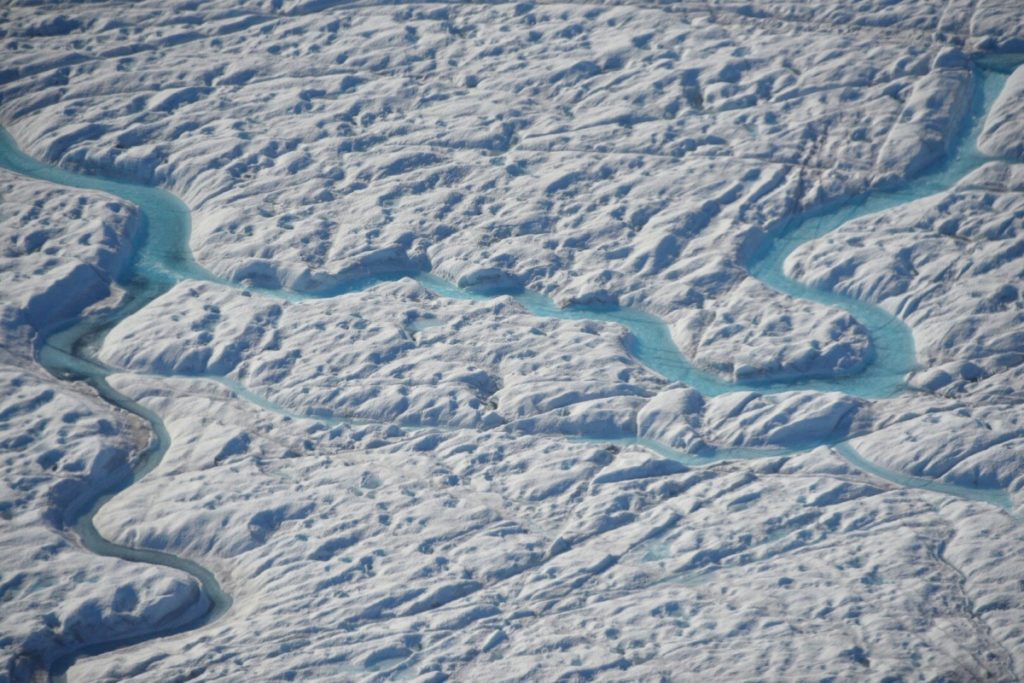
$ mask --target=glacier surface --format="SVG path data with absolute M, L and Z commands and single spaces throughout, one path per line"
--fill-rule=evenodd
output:
M 1015 0 L 880 2 L 418 3 L 222 2 L 12 3 L 0 8 L 0 121 L 8 132 L 0 172 L 0 334 L 0 520 L 0 681 L 69 680 L 901 680 L 1016 680 L 1024 675 L 1024 299 L 1024 167 L 1020 166 L 1024 113 L 1024 13 Z

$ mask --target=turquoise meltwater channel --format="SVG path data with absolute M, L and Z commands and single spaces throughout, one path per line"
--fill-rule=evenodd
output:
M 190 219 L 187 207 L 173 195 L 162 190 L 75 173 L 38 162 L 21 152 L 6 131 L 0 131 L 0 166 L 26 176 L 59 184 L 107 192 L 135 204 L 141 212 L 142 228 L 135 244 L 131 265 L 121 282 L 128 295 L 117 310 L 62 323 L 42 333 L 37 357 L 41 365 L 58 379 L 88 383 L 104 400 L 147 421 L 153 433 L 149 445 L 137 456 L 131 476 L 81 498 L 62 514 L 65 522 L 84 547 L 97 554 L 129 561 L 169 567 L 190 574 L 201 586 L 202 603 L 170 616 L 162 626 L 127 636 L 102 640 L 71 650 L 48 664 L 51 680 L 62 681 L 69 666 L 79 657 L 100 654 L 140 642 L 197 628 L 214 620 L 230 608 L 231 600 L 212 572 L 194 561 L 165 552 L 117 544 L 104 538 L 94 526 L 93 517 L 107 501 L 158 466 L 171 442 L 163 421 L 151 411 L 115 390 L 106 380 L 111 371 L 91 355 L 107 331 L 163 293 L 180 279 L 211 279 L 192 259 L 188 247 Z
M 848 221 L 946 190 L 988 159 L 979 154 L 975 145 L 984 118 L 1007 78 L 1001 69 L 975 69 L 977 84 L 974 106 L 946 160 L 897 189 L 875 191 L 793 217 L 775 230 L 767 249 L 746 265 L 753 276 L 784 295 L 809 300 L 846 310 L 868 330 L 875 353 L 867 367 L 846 377 L 795 377 L 780 381 L 728 381 L 690 363 L 674 344 L 666 324 L 653 315 L 622 307 L 558 306 L 549 298 L 532 291 L 467 291 L 428 272 L 403 272 L 372 275 L 323 292 L 299 292 L 249 287 L 217 277 L 194 262 L 189 245 L 191 227 L 189 209 L 175 196 L 161 189 L 66 170 L 34 160 L 20 151 L 12 137 L 0 129 L 0 166 L 28 177 L 62 185 L 105 192 L 138 206 L 143 224 L 133 244 L 129 269 L 117 281 L 127 294 L 117 308 L 41 329 L 37 347 L 39 363 L 60 380 L 87 382 L 104 400 L 147 421 L 154 437 L 137 459 L 131 476 L 83 499 L 64 512 L 65 522 L 86 548 L 100 555 L 170 567 L 190 574 L 201 586 L 203 603 L 156 629 L 96 643 L 66 653 L 50 664 L 51 679 L 59 680 L 78 657 L 100 654 L 143 641 L 190 630 L 209 624 L 230 609 L 231 599 L 210 571 L 193 561 L 164 552 L 116 544 L 102 537 L 93 524 L 94 515 L 107 501 L 158 466 L 171 442 L 161 418 L 113 388 L 106 379 L 114 370 L 97 361 L 96 352 L 107 332 L 182 280 L 201 280 L 291 301 L 357 292 L 378 283 L 410 276 L 437 295 L 475 300 L 508 294 L 534 315 L 563 319 L 584 319 L 613 323 L 627 329 L 626 349 L 640 362 L 668 380 L 682 382 L 709 396 L 738 391 L 777 392 L 800 390 L 836 391 L 867 398 L 885 398 L 904 390 L 904 376 L 916 366 L 912 334 L 903 322 L 875 305 L 816 289 L 786 277 L 783 264 L 795 248 L 840 227 Z M 934 490 L 1010 508 L 1006 492 L 960 487 L 907 476 L 880 468 L 858 455 L 848 443 L 829 442 L 847 461 L 871 474 L 904 486 Z M 707 454 L 684 454 L 651 440 L 635 438 L 612 441 L 640 446 L 694 466 L 729 459 L 784 455 L 796 450 L 723 449 Z M 271 411 L 275 406 L 264 399 L 254 402 Z M 251 392 L 241 391 L 238 396 L 252 400 Z M 804 444 L 802 449 L 822 444 Z

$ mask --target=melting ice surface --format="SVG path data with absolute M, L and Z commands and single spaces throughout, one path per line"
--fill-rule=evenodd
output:
M 781 293 L 844 309 L 869 330 L 876 353 L 867 369 L 848 377 L 760 382 L 753 380 L 729 382 L 690 364 L 677 350 L 663 321 L 639 311 L 617 307 L 557 306 L 551 299 L 534 292 L 476 292 L 464 290 L 431 274 L 411 272 L 372 275 L 326 292 L 305 293 L 247 287 L 255 293 L 292 300 L 338 295 L 408 276 L 440 296 L 476 299 L 507 293 L 534 315 L 564 319 L 585 319 L 616 323 L 628 329 L 627 349 L 642 363 L 671 381 L 680 381 L 709 396 L 734 391 L 774 392 L 801 389 L 838 391 L 864 397 L 886 397 L 903 389 L 903 376 L 914 367 L 915 352 L 911 332 L 899 319 L 870 304 L 815 289 L 785 277 L 783 263 L 796 246 L 832 231 L 848 221 L 948 189 L 960 178 L 987 160 L 976 151 L 975 142 L 986 112 L 1005 81 L 1005 75 L 978 71 L 980 85 L 975 110 L 948 161 L 896 191 L 876 191 L 791 220 L 777 230 L 769 249 L 747 265 L 751 274 Z M 149 421 L 155 434 L 130 481 L 124 481 L 67 513 L 67 519 L 89 549 L 99 554 L 177 568 L 194 576 L 201 584 L 211 607 L 200 618 L 134 637 L 98 643 L 59 660 L 51 673 L 58 679 L 76 657 L 108 651 L 135 642 L 201 626 L 225 612 L 231 602 L 210 572 L 194 562 L 165 553 L 117 545 L 101 537 L 92 524 L 93 515 L 108 499 L 158 465 L 170 442 L 160 417 L 113 389 L 105 380 L 111 370 L 94 360 L 93 353 L 107 331 L 182 280 L 205 280 L 240 289 L 244 286 L 218 278 L 195 263 L 189 248 L 190 215 L 182 201 L 160 189 L 75 173 L 41 163 L 22 153 L 7 133 L 0 129 L 0 166 L 30 177 L 59 184 L 108 192 L 138 206 L 144 226 L 137 240 L 131 268 L 120 279 L 129 296 L 118 309 L 74 321 L 47 334 L 39 350 L 39 362 L 57 377 L 87 381 L 109 402 Z M 930 489 L 1009 508 L 1006 492 L 960 487 L 890 472 L 862 458 L 848 443 L 835 447 L 854 466 L 903 486 Z M 708 455 L 683 454 L 656 442 L 632 438 L 618 441 L 638 445 L 693 466 L 721 460 L 785 454 L 793 450 L 722 449 Z M 221 381 L 239 396 L 263 408 L 283 412 L 279 407 L 223 377 Z
M 174 196 L 162 190 L 73 173 L 38 162 L 21 152 L 7 132 L 0 129 L 0 165 L 23 175 L 64 185 L 106 191 L 138 205 L 143 217 L 143 230 L 137 241 L 133 266 L 124 278 L 128 296 L 124 304 L 114 311 L 85 318 L 48 334 L 39 350 L 39 362 L 57 377 L 87 382 L 108 402 L 140 417 L 150 424 L 153 434 L 151 442 L 139 457 L 129 480 L 114 483 L 109 487 L 79 501 L 78 505 L 65 511 L 65 524 L 71 526 L 85 547 L 96 554 L 131 561 L 170 567 L 191 575 L 200 583 L 207 607 L 199 616 L 169 624 L 159 629 L 96 642 L 73 651 L 53 661 L 50 680 L 63 681 L 67 670 L 78 657 L 100 654 L 140 642 L 198 627 L 216 619 L 230 607 L 232 600 L 222 589 L 212 572 L 195 562 L 169 553 L 117 544 L 106 540 L 95 528 L 93 518 L 102 506 L 119 492 L 154 469 L 161 461 L 170 444 L 170 437 L 161 419 L 154 413 L 114 389 L 105 379 L 112 371 L 91 358 L 90 352 L 109 329 L 169 289 L 178 279 L 191 278 L 213 279 L 196 265 L 187 248 L 190 221 L 187 207 Z

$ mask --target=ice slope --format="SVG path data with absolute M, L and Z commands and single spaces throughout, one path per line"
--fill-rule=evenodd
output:
M 204 680 L 230 680 L 244 670 L 269 678 L 292 675 L 305 679 L 479 678 L 502 680 L 572 678 L 602 673 L 608 679 L 685 678 L 694 675 L 728 678 L 828 675 L 856 679 L 871 671 L 910 677 L 923 670 L 935 676 L 1012 679 L 1019 642 L 1019 576 L 1005 565 L 1024 541 L 1023 527 L 991 506 L 878 485 L 823 448 L 804 456 L 689 470 L 636 448 L 609 448 L 542 436 L 458 431 L 448 433 L 342 427 L 330 429 L 309 420 L 292 421 L 237 401 L 209 380 L 123 378 L 115 378 L 118 387 L 165 415 L 176 445 L 158 471 L 114 500 L 96 521 L 119 540 L 177 549 L 234 572 L 235 609 L 204 632 L 81 663 L 75 670 L 87 680 L 134 680 L 192 672 Z
M 33 363 L 32 335 L 93 304 L 100 305 L 115 274 L 126 266 L 126 244 L 138 227 L 132 208 L 108 196 L 66 190 L 1 171 L 0 178 L 2 205 L 0 268 L 4 284 L 0 305 L 2 348 L 0 355 L 0 544 L 0 656 L 4 663 L 2 680 L 21 680 L 40 667 L 45 671 L 54 659 L 105 639 L 146 632 L 203 606 L 198 586 L 186 576 L 159 567 L 132 565 L 116 559 L 99 557 L 80 547 L 65 525 L 64 511 L 83 495 L 125 475 L 132 459 L 150 437 L 147 426 L 112 408 L 90 392 L 57 380 Z
M 879 303 L 911 324 L 924 370 L 911 383 L 927 392 L 879 402 L 811 392 L 765 396 L 745 392 L 706 399 L 657 378 L 626 352 L 621 330 L 602 324 L 538 319 L 508 300 L 469 303 L 439 299 L 408 280 L 320 301 L 277 301 L 214 283 L 182 283 L 115 329 L 103 348 L 104 358 L 134 372 L 111 381 L 161 415 L 174 441 L 161 467 L 106 506 L 96 522 L 111 538 L 196 558 L 215 571 L 236 598 L 233 610 L 205 629 L 77 663 L 70 674 L 84 679 L 391 678 L 799 678 L 884 676 L 1011 679 L 1020 676 L 1020 526 L 996 507 L 889 485 L 850 466 L 828 449 L 694 470 L 641 449 L 599 443 L 635 432 L 674 445 L 795 445 L 849 429 L 861 454 L 898 472 L 1019 491 L 1019 361 L 1013 357 L 1020 299 L 994 289 L 999 277 L 1019 290 L 1014 249 L 982 241 L 1016 235 L 1014 167 L 992 166 L 940 201 L 942 217 L 976 229 L 965 259 L 941 272 L 924 267 L 957 248 L 928 243 L 904 276 L 901 222 L 920 217 L 921 204 L 852 225 L 871 225 L 871 238 L 843 244 L 847 229 L 794 253 L 790 274 Z M 619 302 L 663 316 L 686 355 L 726 377 L 830 374 L 866 363 L 873 347 L 850 316 L 774 293 L 748 277 L 744 266 L 795 210 L 899 180 L 943 154 L 970 102 L 971 64 L 955 47 L 985 51 L 1013 48 L 1021 30 L 1014 3 L 863 3 L 645 7 L 547 4 L 322 6 L 318 4 L 123 6 L 112 20 L 109 6 L 4 8 L 5 66 L 0 115 L 32 153 L 65 166 L 159 182 L 180 194 L 194 210 L 193 248 L 202 264 L 229 281 L 325 293 L 370 272 L 430 268 L 459 285 L 525 285 L 565 302 Z M 20 257 L 18 292 L 49 287 L 48 271 Z M 44 591 L 18 609 L 36 614 L 64 597 Z M 903 277 L 918 297 L 895 307 L 890 283 Z M 153 573 L 136 613 L 158 603 L 160 573 Z M 152 375 L 227 374 L 227 382 Z M 29 574 L 62 571 L 40 563 Z
M 922 368 L 909 381 L 919 392 L 874 405 L 876 427 L 862 441 L 865 456 L 898 470 L 963 483 L 1011 489 L 1019 502 L 1024 483 L 1024 426 L 1021 422 L 1021 374 L 1024 361 L 1024 315 L 1021 298 L 1024 167 L 994 161 L 963 179 L 951 192 L 927 198 L 851 224 L 840 233 L 797 249 L 789 263 L 792 273 L 809 282 L 881 304 L 909 322 L 914 332 Z
M 199 262 L 224 278 L 303 290 L 329 289 L 364 272 L 427 266 L 455 283 L 517 282 L 565 301 L 620 301 L 665 317 L 687 355 L 726 374 L 830 373 L 859 365 L 869 346 L 851 319 L 814 305 L 776 297 L 748 280 L 741 261 L 792 211 L 853 193 L 939 158 L 964 105 L 970 69 L 951 49 L 919 40 L 939 11 L 928 4 L 864 10 L 887 27 L 822 30 L 785 10 L 778 19 L 752 18 L 741 8 L 574 5 L 390 5 L 347 8 L 323 15 L 304 5 L 257 9 L 182 6 L 171 20 L 159 4 L 140 3 L 114 21 L 103 4 L 78 8 L 71 20 L 33 30 L 39 10 L 8 9 L 9 63 L 0 111 L 28 152 L 45 160 L 159 183 L 177 193 L 194 211 L 193 247 Z M 737 291 L 758 300 L 757 316 L 731 305 Z M 963 25 L 957 39 L 971 43 L 971 26 Z M 50 78 L 32 76 L 52 66 Z
M 993 157 L 999 157 L 1018 162 L 1024 160 L 1024 145 L 1021 141 L 1023 132 L 1019 114 L 1021 107 L 1024 102 L 1024 72 L 1018 69 L 1009 77 L 1005 89 L 995 104 L 982 133 L 979 146 L 984 152 Z

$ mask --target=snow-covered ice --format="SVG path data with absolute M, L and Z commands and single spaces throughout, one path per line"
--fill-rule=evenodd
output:
M 0 171 L 1 313 L 0 500 L 0 682 L 59 672 L 77 652 L 70 680 L 690 680 L 1015 680 L 1024 675 L 1024 403 L 1023 68 L 1011 69 L 1024 45 L 1024 13 L 1015 0 L 644 3 L 407 3 L 219 0 L 194 3 L 7 4 L 0 9 L 0 121 L 26 153 L 56 168 L 166 188 L 191 210 L 191 235 L 134 257 L 160 219 L 116 194 L 68 186 L 75 179 L 34 167 Z M 98 392 L 67 372 L 51 332 L 63 323 L 107 316 L 117 325 L 68 349 L 110 385 Z M 116 558 L 94 555 L 68 510 L 116 482 L 129 483 L 92 520 Z M 170 446 L 153 470 L 131 481 L 155 429 L 166 429 Z M 180 569 L 126 560 L 123 548 L 147 548 Z M 211 594 L 208 570 L 232 599 Z

